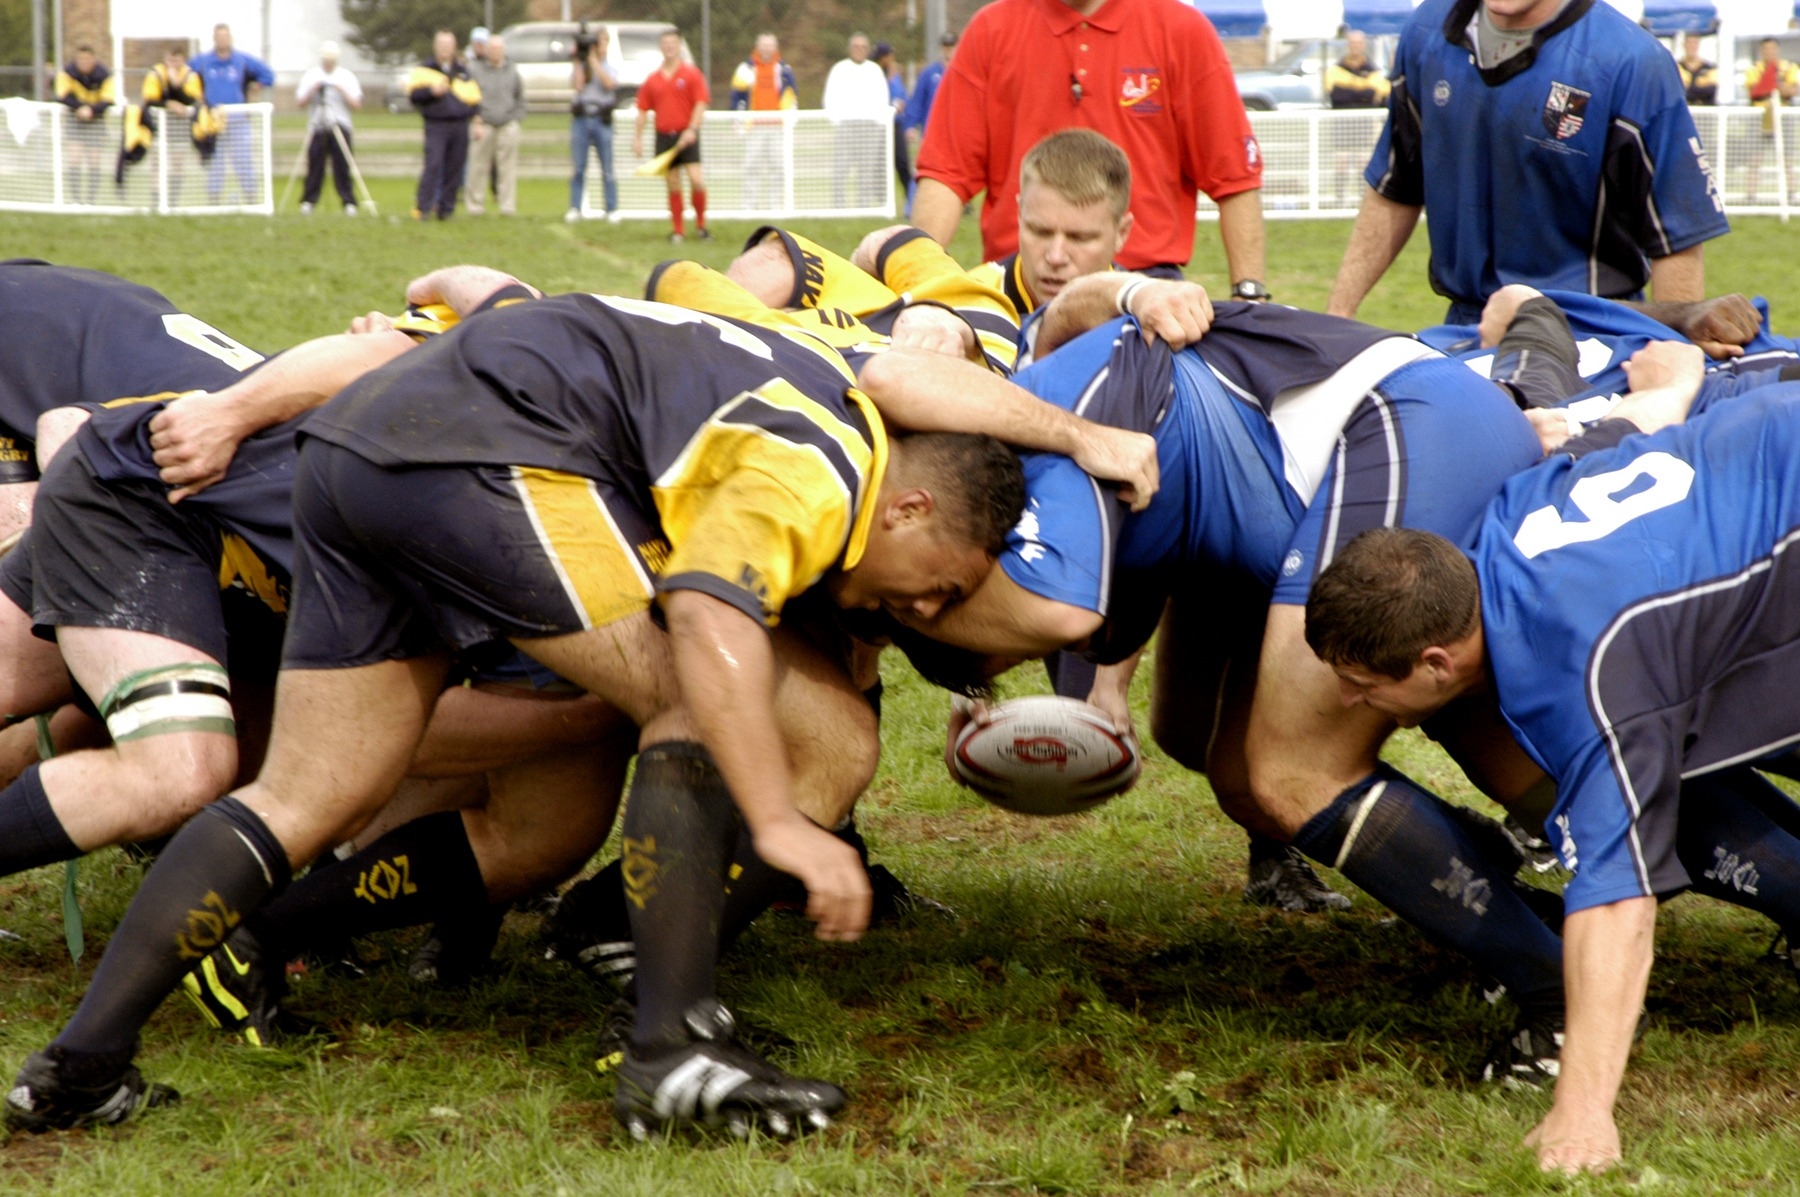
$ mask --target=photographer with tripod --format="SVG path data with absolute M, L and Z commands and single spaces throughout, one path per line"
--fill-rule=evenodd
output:
M 575 94 L 572 102 L 570 206 L 564 219 L 571 223 L 580 220 L 590 146 L 598 157 L 603 181 L 606 219 L 615 223 L 620 219 L 613 153 L 613 115 L 616 102 L 617 76 L 606 62 L 610 35 L 605 26 L 591 33 L 584 21 L 572 52 L 572 86 Z
M 309 215 L 320 198 L 327 158 L 331 163 L 333 182 L 346 215 L 355 216 L 358 211 L 350 173 L 352 110 L 362 107 L 362 87 L 353 73 L 338 65 L 340 49 L 336 41 L 325 41 L 320 48 L 320 64 L 305 71 L 296 89 L 296 102 L 309 110 L 306 175 L 300 211 Z

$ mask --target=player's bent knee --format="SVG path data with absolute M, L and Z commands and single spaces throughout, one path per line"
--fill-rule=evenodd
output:
M 187 662 L 140 671 L 127 676 L 106 693 L 98 707 L 112 740 L 118 745 L 170 735 L 200 732 L 236 737 L 228 676 L 222 666 L 209 662 Z

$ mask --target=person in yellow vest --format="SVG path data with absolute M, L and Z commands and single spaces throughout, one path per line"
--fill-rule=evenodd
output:
M 1763 171 L 1764 160 L 1774 143 L 1777 110 L 1792 103 L 1800 91 L 1800 66 L 1781 58 L 1781 46 L 1777 38 L 1769 37 L 1760 41 L 1758 61 L 1751 66 L 1745 75 L 1745 89 L 1751 103 L 1763 109 L 1762 137 L 1750 165 L 1748 197 L 1754 203 Z M 1784 146 L 1785 157 L 1792 158 L 1797 148 Z M 1783 169 L 1778 157 L 1777 170 Z M 1790 195 L 1795 191 L 1790 183 Z
M 104 113 L 115 103 L 114 81 L 110 70 L 99 61 L 91 46 L 80 45 L 72 60 L 57 73 L 54 89 L 55 99 L 70 111 L 63 125 L 63 138 L 68 172 L 65 197 L 68 202 L 92 204 L 97 197 L 101 165 L 107 140 L 103 120 Z
M 457 35 L 447 29 L 435 32 L 432 58 L 413 68 L 408 84 L 411 102 L 424 118 L 425 154 L 413 212 L 414 219 L 449 219 L 454 210 L 466 167 L 470 137 L 469 126 L 481 103 L 481 93 L 458 51 Z
M 1375 108 L 1387 103 L 1391 83 L 1368 58 L 1366 34 L 1354 29 L 1346 34 L 1346 51 L 1344 57 L 1327 69 L 1325 83 L 1327 101 L 1333 109 L 1356 108 Z
M 1705 59 L 1700 52 L 1701 37 L 1697 33 L 1689 32 L 1684 35 L 1684 53 L 1676 62 L 1684 88 L 1687 103 L 1691 106 L 1711 106 L 1717 103 L 1717 69 L 1715 64 Z
M 756 36 L 752 55 L 737 66 L 731 79 L 730 106 L 735 111 L 766 112 L 792 111 L 798 107 L 797 83 L 791 66 L 781 60 L 776 34 L 764 31 Z M 754 210 L 770 210 L 780 207 L 784 191 L 785 166 L 782 150 L 782 120 L 778 117 L 753 118 L 741 128 L 746 138 L 743 163 L 745 205 Z

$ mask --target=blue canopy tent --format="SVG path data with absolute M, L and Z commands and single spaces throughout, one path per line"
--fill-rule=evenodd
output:
M 1644 22 L 1651 32 L 1660 36 L 1690 31 L 1703 33 L 1712 31 L 1718 24 L 1719 16 L 1716 6 L 1709 0 L 1644 0 Z
M 1399 34 L 1411 19 L 1415 5 L 1414 0 L 1345 0 L 1343 20 L 1346 28 L 1360 30 L 1370 35 Z
M 1221 37 L 1260 37 L 1269 21 L 1264 0 L 1188 0 L 1209 19 Z

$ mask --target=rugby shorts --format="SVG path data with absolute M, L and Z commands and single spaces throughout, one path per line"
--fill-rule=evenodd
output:
M 700 144 L 697 137 L 694 142 L 672 158 L 669 167 L 701 163 Z M 654 156 L 658 156 L 675 147 L 681 135 L 681 130 L 674 133 L 664 133 L 659 131 L 655 133 L 654 148 Z

